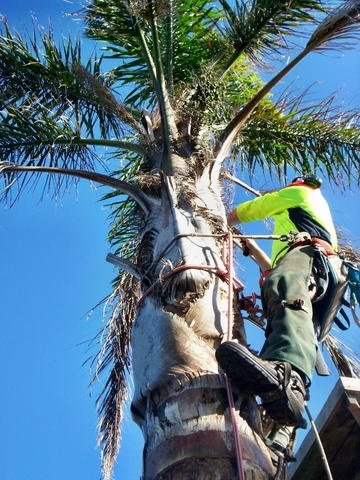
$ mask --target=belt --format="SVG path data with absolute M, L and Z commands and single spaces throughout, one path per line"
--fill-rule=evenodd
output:
M 305 240 L 301 240 L 293 243 L 290 245 L 289 250 L 293 249 L 293 248 L 305 245 L 311 245 L 323 252 L 326 256 L 337 255 L 337 254 L 332 247 L 328 242 L 318 237 L 312 237 Z M 269 269 L 262 272 L 259 281 L 260 288 L 265 280 L 267 276 L 273 269 Z
M 328 242 L 318 237 L 311 237 L 311 239 L 299 241 L 300 242 L 295 242 L 291 244 L 290 249 L 300 246 L 305 245 L 312 245 L 320 250 L 326 255 L 328 256 L 333 255 L 337 255 L 337 254 L 332 247 Z

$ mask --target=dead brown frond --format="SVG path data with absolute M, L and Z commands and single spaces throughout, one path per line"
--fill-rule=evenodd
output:
M 337 226 L 336 230 L 339 241 L 338 250 L 340 257 L 352 262 L 356 263 L 360 263 L 360 251 L 353 246 L 353 243 L 346 232 L 341 227 Z
M 336 368 L 341 376 L 351 377 L 356 378 L 360 378 L 360 364 L 359 355 L 355 352 L 350 349 L 347 345 L 342 342 L 337 338 L 330 334 L 326 338 L 323 343 L 324 343 Z
M 162 183 L 161 178 L 160 171 L 151 171 L 148 173 L 138 173 L 136 176 L 136 181 L 137 185 L 141 187 L 141 189 L 146 191 L 148 193 L 156 194 L 160 190 Z
M 151 0 L 130 0 L 128 3 L 128 9 L 131 14 L 137 17 L 140 17 L 146 19 L 152 16 L 160 17 L 161 16 L 169 13 L 171 3 L 165 0 L 157 1 L 155 2 Z
M 103 480 L 110 480 L 121 439 L 121 424 L 123 417 L 123 407 L 127 397 L 127 374 L 130 368 L 130 341 L 131 331 L 136 312 L 136 300 L 137 282 L 128 272 L 120 276 L 118 284 L 108 302 L 116 305 L 113 313 L 103 332 L 104 340 L 97 361 L 97 366 L 93 381 L 100 375 L 106 373 L 108 376 L 104 386 L 97 400 L 99 417 L 98 432 L 98 440 L 102 450 L 102 464 Z
M 352 247 L 350 244 L 339 244 L 338 249 L 339 255 L 343 258 L 345 258 L 350 261 L 356 263 L 360 263 L 360 252 Z
M 360 14 L 360 0 L 349 0 L 340 7 L 332 11 L 324 20 L 314 32 L 307 45 L 307 48 L 313 50 L 319 50 L 333 48 L 329 43 L 335 40 L 351 40 L 359 36 L 359 32 L 356 30 L 359 28 Z

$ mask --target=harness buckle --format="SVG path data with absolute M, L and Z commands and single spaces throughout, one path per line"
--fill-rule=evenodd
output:
M 297 244 L 305 244 L 309 242 L 310 244 L 311 240 L 311 237 L 309 233 L 305 232 L 290 232 L 289 245 L 293 247 L 294 246 Z

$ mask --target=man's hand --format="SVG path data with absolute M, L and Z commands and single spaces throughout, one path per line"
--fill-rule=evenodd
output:
M 227 221 L 229 226 L 232 226 L 237 224 L 240 223 L 240 222 L 237 215 L 236 210 L 235 208 L 234 210 L 233 210 L 227 214 Z

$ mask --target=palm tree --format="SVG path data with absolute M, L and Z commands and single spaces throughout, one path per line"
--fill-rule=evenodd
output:
M 350 1 L 330 13 L 323 2 L 308 0 L 258 0 L 209 3 L 204 0 L 92 0 L 83 11 L 88 37 L 104 42 L 105 54 L 83 62 L 79 42 L 69 39 L 57 46 L 51 32 L 25 40 L 4 22 L 0 44 L 0 142 L 1 170 L 5 184 L 4 197 L 13 202 L 27 185 L 47 173 L 45 186 L 58 193 L 65 184 L 83 178 L 112 188 L 105 198 L 112 208 L 113 222 L 109 237 L 115 253 L 108 259 L 120 266 L 112 297 L 115 309 L 106 327 L 106 338 L 99 355 L 98 373 L 111 370 L 99 400 L 104 479 L 110 477 L 119 442 L 119 431 L 126 388 L 126 376 L 131 364 L 135 387 L 131 410 L 145 437 L 143 479 L 224 478 L 246 478 L 269 479 L 276 473 L 265 441 L 267 420 L 261 416 L 254 399 L 238 391 L 234 398 L 226 396 L 226 379 L 219 374 L 213 351 L 225 336 L 247 341 L 233 288 L 232 267 L 232 240 L 226 225 L 223 185 L 228 171 L 236 164 L 240 173 L 261 169 L 284 179 L 288 170 L 320 170 L 332 179 L 358 180 L 360 137 L 357 112 L 337 112 L 329 99 L 306 108 L 300 98 L 284 98 L 276 104 L 268 93 L 307 54 L 325 49 L 356 32 L 360 9 L 359 1 Z M 267 83 L 262 83 L 256 71 L 288 45 L 295 35 L 308 31 L 308 40 L 293 60 Z M 233 440 L 241 437 L 242 461 Z M 103 66 L 111 59 L 107 72 Z

